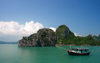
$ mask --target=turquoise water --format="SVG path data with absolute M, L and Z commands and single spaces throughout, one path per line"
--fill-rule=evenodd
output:
M 89 46 L 91 52 L 92 51 L 99 51 L 99 52 L 94 52 L 92 53 L 88 56 L 72 56 L 68 55 L 67 51 L 64 49 L 68 49 L 70 47 L 66 46 L 62 46 L 61 48 L 59 47 L 18 47 L 18 45 L 16 44 L 0 44 L 0 63 L 100 63 L 100 52 L 99 50 L 100 50 L 100 46 Z

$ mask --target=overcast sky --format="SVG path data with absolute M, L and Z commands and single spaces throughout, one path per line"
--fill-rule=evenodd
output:
M 69 27 L 69 28 L 75 35 L 86 36 L 90 34 L 95 35 L 99 35 L 100 33 L 100 4 L 100 0 L 0 0 L 0 41 L 16 41 L 20 40 L 23 36 L 29 36 L 31 34 L 36 33 L 38 29 L 46 27 L 46 28 L 50 28 L 54 30 L 55 31 L 59 25 L 65 24 L 65 25 Z

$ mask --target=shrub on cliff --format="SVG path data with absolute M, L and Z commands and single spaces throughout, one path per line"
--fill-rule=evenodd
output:
M 57 44 L 62 43 L 66 44 L 65 43 L 65 41 L 63 40 L 67 39 L 71 39 L 75 36 L 74 35 L 69 29 L 66 25 L 62 25 L 58 27 L 56 31 L 57 39 Z
M 56 42 L 56 36 L 54 31 L 50 29 L 45 28 L 43 29 L 38 30 L 37 34 L 39 39 L 39 41 L 41 44 L 41 46 L 55 46 Z

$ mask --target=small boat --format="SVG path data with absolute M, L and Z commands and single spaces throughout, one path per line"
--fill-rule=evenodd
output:
M 72 48 L 69 50 L 67 50 L 68 54 L 71 55 L 89 55 L 90 53 L 88 48 Z

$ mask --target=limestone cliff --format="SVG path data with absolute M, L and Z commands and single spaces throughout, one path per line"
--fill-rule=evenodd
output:
M 57 28 L 56 32 L 53 31 L 53 30 L 50 29 L 44 28 L 43 29 L 40 29 L 37 31 L 37 33 L 30 35 L 29 37 L 23 37 L 21 40 L 19 40 L 19 42 L 18 42 L 18 46 L 20 46 L 20 47 L 44 47 L 44 46 L 55 46 L 55 44 L 57 44 L 63 41 L 61 41 L 72 34 L 74 35 L 69 29 L 66 25 L 62 25 Z M 59 42 L 57 43 L 57 42 Z
M 57 39 L 64 38 L 66 38 L 69 34 L 70 30 L 69 29 L 66 25 L 62 25 L 58 27 L 56 31 Z
M 61 25 L 57 28 L 56 32 L 57 38 L 57 44 L 66 44 L 64 43 L 66 38 L 66 41 L 69 36 L 69 38 L 73 38 L 75 36 L 73 32 L 72 33 L 66 25 Z
M 37 30 L 39 31 L 35 34 L 33 34 L 28 37 L 23 37 L 20 41 L 19 39 L 18 46 L 23 47 L 38 47 L 51 46 L 55 46 L 56 42 L 56 36 L 54 31 L 50 29 L 45 28 L 43 29 Z
M 66 25 L 60 25 L 57 29 L 55 33 L 53 30 L 45 28 L 41 29 L 38 30 L 37 33 L 33 34 L 28 37 L 24 37 L 20 40 L 18 42 L 18 46 L 21 47 L 38 47 L 51 46 L 55 46 L 56 44 L 63 45 L 68 45 L 72 44 L 77 45 L 82 45 L 86 44 L 91 45 L 100 45 L 100 41 L 97 40 L 92 37 L 92 35 L 87 35 L 89 36 L 83 37 L 75 36 L 73 32 L 72 33 Z

